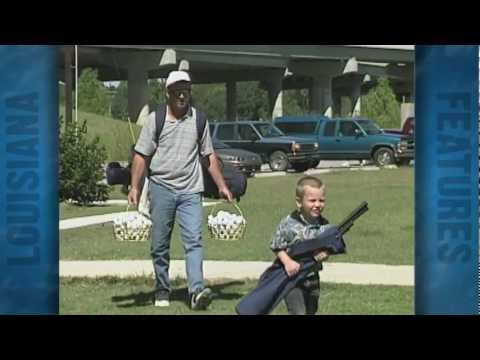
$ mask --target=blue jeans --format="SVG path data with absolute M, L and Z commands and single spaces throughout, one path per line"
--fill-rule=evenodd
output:
M 185 253 L 187 280 L 188 278 L 188 292 L 192 293 L 204 287 L 203 268 L 202 225 L 203 213 L 202 198 L 201 194 L 177 194 L 166 188 L 153 182 L 150 182 L 149 189 L 152 223 L 153 221 L 151 255 L 152 256 L 156 280 L 156 290 L 165 290 L 171 293 L 171 288 L 169 279 L 170 245 L 173 228 L 176 217 L 180 227 Z

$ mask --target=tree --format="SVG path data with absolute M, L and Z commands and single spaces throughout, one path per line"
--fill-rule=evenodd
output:
M 129 115 L 128 110 L 128 81 L 121 81 L 118 86 L 116 90 L 112 100 L 111 109 L 112 117 L 116 119 L 123 120 L 127 120 Z M 160 81 L 154 79 L 148 81 L 148 100 L 150 111 L 154 111 L 159 105 L 165 103 L 165 85 Z
M 90 68 L 87 68 L 82 71 L 78 81 L 78 106 L 80 110 L 100 115 L 109 115 L 111 102 L 107 90 L 101 81 L 98 80 L 98 71 Z
M 400 110 L 400 106 L 387 78 L 380 78 L 376 87 L 370 90 L 368 94 L 362 99 L 361 115 L 375 121 L 383 128 L 398 128 L 401 120 Z
M 148 81 L 149 95 L 149 103 L 150 111 L 152 111 L 160 105 L 165 104 L 166 100 L 166 96 L 165 81 L 161 80 L 154 79 Z
M 127 120 L 129 115 L 128 112 L 128 83 L 125 81 L 121 81 L 118 87 L 116 88 L 115 93 L 112 99 L 111 110 L 111 114 L 113 118 L 121 120 Z
M 267 92 L 259 88 L 257 82 L 241 82 L 237 84 L 237 117 L 240 119 L 253 120 L 266 119 L 270 118 Z M 192 86 L 192 103 L 207 114 L 208 118 L 211 122 L 217 121 L 236 120 L 226 118 L 226 89 L 225 84 L 205 84 Z M 303 115 L 308 114 L 308 91 L 304 90 L 292 90 L 284 92 L 284 113 L 291 115 Z M 112 101 L 111 108 L 112 116 L 117 119 L 126 120 L 128 116 L 128 82 L 120 82 Z M 165 95 L 166 91 L 164 81 L 159 81 L 155 79 L 148 82 L 149 94 L 149 103 L 150 111 L 154 111 L 157 106 L 165 103 Z
M 242 82 L 237 85 L 238 88 L 237 93 L 237 111 L 239 119 L 249 120 L 270 119 L 269 110 L 269 101 L 267 92 L 259 88 L 258 83 L 254 82 Z
M 302 89 L 296 89 L 294 90 L 285 90 L 283 98 L 283 111 L 284 115 L 295 116 L 301 116 L 309 114 L 309 107 L 308 90 Z
M 192 89 L 192 97 L 193 105 L 197 107 L 207 114 L 209 121 L 213 122 L 217 121 L 236 120 L 234 119 L 226 119 L 226 89 L 224 84 L 210 84 L 208 85 L 195 85 Z

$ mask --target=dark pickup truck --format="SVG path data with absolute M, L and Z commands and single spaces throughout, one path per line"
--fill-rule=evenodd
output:
M 262 159 L 263 163 L 268 163 L 273 171 L 285 171 L 292 167 L 295 171 L 302 172 L 317 166 L 320 160 L 320 155 L 318 151 L 319 146 L 317 140 L 311 138 L 287 136 L 270 122 L 252 121 L 237 121 L 235 122 L 214 122 L 210 123 L 210 131 L 211 135 L 214 140 L 219 140 L 228 145 L 235 148 L 242 149 L 258 154 Z
M 361 118 L 343 118 L 331 119 L 324 117 L 283 117 L 275 119 L 274 123 L 286 134 L 318 141 L 321 160 L 373 160 L 378 166 L 385 166 L 395 164 L 408 165 L 414 157 L 414 142 L 412 137 L 394 134 L 386 134 L 373 120 Z

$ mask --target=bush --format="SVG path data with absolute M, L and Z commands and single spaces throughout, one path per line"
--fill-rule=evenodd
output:
M 400 106 L 387 78 L 380 78 L 376 87 L 371 90 L 362 100 L 362 105 L 361 112 L 363 117 L 369 118 L 377 122 L 381 127 L 386 129 L 391 128 L 399 128 L 401 120 L 400 110 Z
M 95 201 L 104 201 L 108 200 L 110 188 L 106 184 L 100 183 L 104 178 L 104 165 L 107 156 L 106 151 L 104 146 L 100 144 L 100 140 L 97 136 L 89 142 L 86 139 L 87 128 L 86 121 L 80 126 L 74 123 L 65 125 L 64 131 L 60 134 L 59 145 L 59 159 L 60 201 L 70 200 L 80 205 L 88 205 Z

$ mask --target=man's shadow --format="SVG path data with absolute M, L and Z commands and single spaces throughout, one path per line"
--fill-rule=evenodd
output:
M 111 299 L 113 303 L 117 303 L 117 307 L 121 308 L 144 307 L 153 305 L 155 291 L 151 291 L 149 292 L 142 292 L 125 295 L 113 296 Z M 213 295 L 213 300 L 235 300 L 240 299 L 244 295 L 233 292 L 228 292 L 227 288 L 236 285 L 243 285 L 244 281 L 232 281 L 224 283 L 208 286 L 212 289 Z M 183 288 L 174 289 L 170 295 L 170 302 L 181 302 L 186 304 L 188 300 L 188 288 L 182 287 Z

